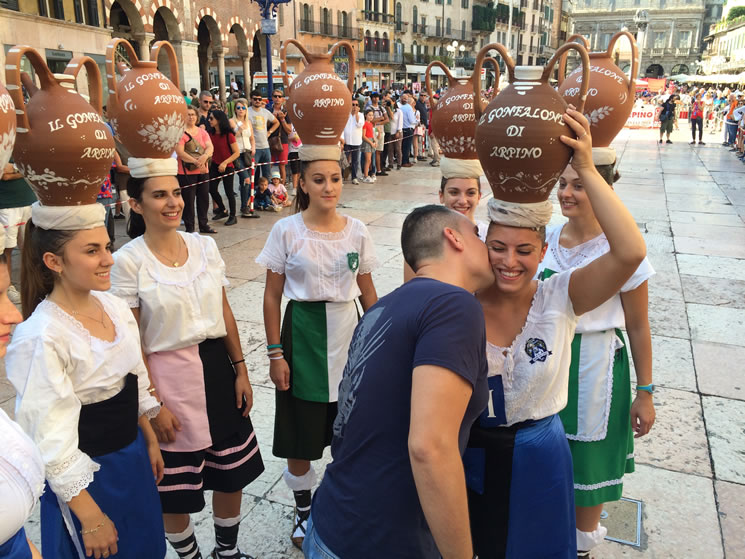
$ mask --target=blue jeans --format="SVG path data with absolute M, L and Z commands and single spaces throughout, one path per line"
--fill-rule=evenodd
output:
M 245 182 L 250 176 L 250 167 L 247 166 L 245 158 L 250 158 L 250 152 L 243 152 L 234 162 L 234 166 L 238 171 L 237 175 L 239 180 L 240 206 L 241 211 L 247 208 L 248 201 L 250 196 L 250 185 Z
M 734 145 L 736 140 L 737 126 L 739 125 L 735 122 L 731 122 L 727 121 L 726 124 L 726 137 L 725 142 L 729 144 Z
M 269 182 L 270 178 L 270 172 L 271 152 L 269 148 L 255 149 L 254 161 L 256 166 L 254 178 L 255 181 L 262 176 L 266 177 Z M 265 163 L 265 165 L 258 166 L 261 163 Z
M 361 145 L 352 145 L 344 144 L 344 150 L 345 154 L 349 154 L 351 161 L 351 175 L 352 179 L 357 178 L 360 173 L 360 161 Z
M 307 522 L 307 529 L 303 545 L 303 551 L 305 559 L 340 559 L 340 557 L 330 551 L 320 538 L 313 525 L 312 512 Z

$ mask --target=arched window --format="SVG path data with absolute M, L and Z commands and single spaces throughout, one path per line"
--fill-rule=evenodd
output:
M 390 52 L 389 47 L 389 41 L 387 32 L 384 32 L 382 38 L 381 45 L 381 49 L 380 47 L 381 52 L 389 53 Z
M 413 32 L 417 33 L 418 15 L 418 11 L 416 5 L 414 5 L 413 8 L 412 14 L 412 18 Z
M 383 20 L 385 23 L 386 19 L 385 16 L 388 13 L 387 0 L 382 0 L 382 8 Z
M 312 14 L 311 7 L 307 4 L 301 4 L 302 13 L 301 30 L 312 32 L 313 30 Z
M 452 25 L 451 18 L 447 18 L 446 22 L 446 26 L 445 31 L 446 36 L 450 36 L 452 31 Z
M 381 46 L 380 35 L 378 31 L 375 31 L 373 39 L 373 50 L 377 52 L 381 52 Z
M 339 25 L 342 37 L 348 38 L 352 37 L 351 36 L 349 28 L 349 23 L 348 16 L 347 12 L 341 11 L 343 12 L 339 12 Z
M 411 53 L 412 55 L 416 55 L 417 53 L 417 43 L 418 42 L 414 41 L 413 42 L 411 45 Z M 415 8 L 414 8 L 415 10 L 417 9 Z
M 402 6 L 400 2 L 397 2 L 395 6 L 395 13 L 396 31 L 402 31 Z
M 466 21 L 464 20 L 462 21 L 461 30 L 461 40 L 465 41 L 466 37 Z

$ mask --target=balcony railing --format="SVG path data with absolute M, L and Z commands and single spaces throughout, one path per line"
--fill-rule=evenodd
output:
M 368 50 L 369 51 L 362 51 L 360 57 L 360 61 L 393 64 L 401 64 L 403 61 L 403 55 L 400 53 L 381 52 Z
M 678 56 L 687 56 L 691 54 L 691 48 L 689 47 L 679 47 L 675 49 L 675 54 Z
M 414 23 L 412 27 L 412 32 L 416 35 L 429 35 L 428 31 L 429 27 L 426 25 Z
M 528 0 L 520 0 L 520 7 L 523 8 L 527 8 L 528 6 Z
M 404 32 L 406 27 L 410 24 L 407 22 L 400 21 L 396 21 L 395 24 L 395 30 L 398 32 Z
M 467 70 L 473 70 L 475 63 L 475 57 L 462 57 L 460 58 L 456 58 L 455 62 L 456 66 L 460 66 Z
M 444 63 L 446 66 L 451 67 L 453 62 L 452 58 L 445 56 L 440 56 L 428 54 L 421 54 L 403 53 L 403 59 L 404 63 L 409 64 L 428 64 L 434 60 L 438 60 Z
M 654 56 L 664 56 L 665 52 L 665 48 L 661 48 L 652 48 L 651 51 L 651 55 Z
M 363 18 L 367 21 L 376 22 L 384 24 L 395 25 L 395 19 L 393 15 L 380 12 L 371 11 L 363 10 L 361 13 L 363 14 Z
M 345 26 L 341 26 L 321 21 L 301 20 L 300 19 L 299 32 L 340 38 L 355 39 L 358 37 L 358 29 L 349 25 Z

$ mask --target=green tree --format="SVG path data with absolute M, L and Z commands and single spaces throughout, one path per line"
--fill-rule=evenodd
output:
M 745 6 L 737 6 L 730 9 L 727 16 L 726 20 L 729 21 L 742 16 L 745 16 Z

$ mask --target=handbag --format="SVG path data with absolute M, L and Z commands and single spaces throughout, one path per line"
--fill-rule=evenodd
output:
M 278 135 L 268 137 L 268 141 L 270 150 L 273 155 L 282 155 L 283 151 L 283 147 L 279 133 Z
M 205 150 L 189 133 L 183 132 L 190 138 L 184 145 L 184 150 L 186 154 L 198 160 L 205 152 Z M 196 164 L 182 161 L 183 167 L 189 171 L 195 171 L 200 167 Z M 210 162 L 209 158 L 205 165 L 209 166 Z

